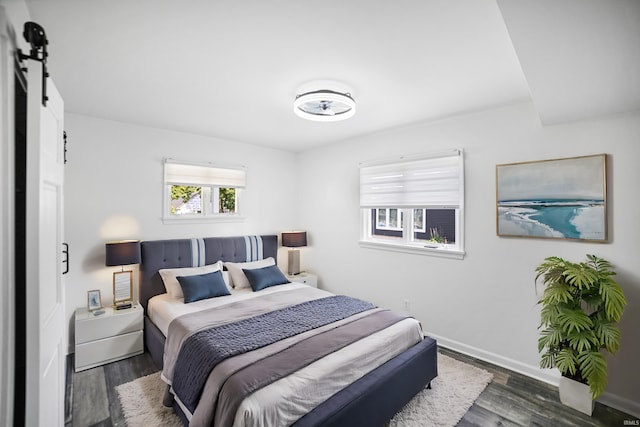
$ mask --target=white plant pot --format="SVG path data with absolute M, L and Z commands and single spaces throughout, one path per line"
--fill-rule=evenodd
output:
M 574 380 L 562 376 L 560 380 L 559 387 L 560 400 L 563 404 L 579 411 L 591 417 L 595 403 L 592 397 L 589 386 Z

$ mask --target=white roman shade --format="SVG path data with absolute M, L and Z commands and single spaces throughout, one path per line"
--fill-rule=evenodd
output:
M 240 166 L 236 167 L 224 167 L 200 164 L 194 164 L 177 162 L 172 160 L 166 160 L 164 165 L 165 183 L 170 185 L 209 186 L 228 188 L 243 188 L 246 184 L 246 173 L 244 168 Z
M 360 166 L 360 208 L 383 208 L 387 207 L 404 208 L 459 208 L 463 200 L 463 154 L 461 150 L 456 150 L 446 153 L 402 158 L 396 161 L 364 165 Z

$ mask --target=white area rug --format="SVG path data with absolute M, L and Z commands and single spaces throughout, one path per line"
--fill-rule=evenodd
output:
M 455 426 L 461 419 L 493 378 L 492 374 L 484 370 L 438 353 L 438 375 L 431 383 L 431 389 L 425 389 L 418 393 L 389 423 L 389 427 L 446 427 Z
M 492 381 L 492 374 L 486 371 L 443 355 L 438 354 L 438 377 L 432 381 L 432 389 L 424 389 L 411 401 L 387 424 L 391 427 L 446 427 L 455 426 L 468 410 L 484 389 Z M 128 427 L 165 426 L 181 426 L 180 421 L 170 408 L 162 406 L 164 384 L 160 378 L 159 372 L 116 387 Z
M 162 403 L 166 385 L 160 378 L 160 372 L 155 373 L 118 386 L 116 387 L 127 427 L 143 427 L 158 426 L 177 427 L 182 425 L 181 421 L 171 408 L 165 407 Z

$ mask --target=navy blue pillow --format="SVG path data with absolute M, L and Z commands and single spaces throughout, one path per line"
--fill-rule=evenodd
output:
M 190 303 L 204 299 L 227 295 L 231 295 L 224 281 L 221 271 L 215 271 L 213 272 L 201 275 L 187 276 L 178 276 L 176 277 L 180 284 L 184 295 L 184 303 Z
M 274 265 L 256 269 L 242 269 L 247 278 L 253 290 L 254 291 L 258 291 L 268 287 L 283 284 L 290 283 L 281 271 L 276 265 Z

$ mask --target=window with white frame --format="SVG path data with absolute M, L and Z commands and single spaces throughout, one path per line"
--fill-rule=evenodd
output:
M 376 229 L 381 230 L 396 230 L 394 231 L 402 230 L 402 211 L 395 208 L 381 208 L 376 210 L 375 216 L 376 224 Z
M 202 164 L 176 161 L 167 159 L 164 165 L 164 207 L 163 218 L 168 219 L 220 219 L 239 218 L 239 200 L 241 192 L 246 183 L 246 175 L 244 167 L 215 166 L 210 164 Z
M 401 158 L 395 161 L 371 162 L 360 166 L 360 204 L 362 223 L 361 244 L 367 246 L 456 257 L 462 258 L 464 251 L 463 243 L 464 193 L 464 163 L 462 150 L 456 150 L 445 153 L 429 154 Z

